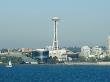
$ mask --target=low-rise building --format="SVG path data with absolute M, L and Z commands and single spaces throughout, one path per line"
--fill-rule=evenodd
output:
M 57 57 L 59 61 L 67 61 L 67 59 L 68 55 L 72 53 L 70 50 L 64 49 L 59 49 L 57 50 L 49 50 L 49 56 L 54 57 L 56 56 Z
M 21 48 L 22 55 L 23 54 L 28 54 L 32 52 L 32 48 Z
M 33 50 L 32 53 L 32 58 L 38 60 L 39 63 L 45 63 L 49 57 L 49 50 L 45 49 L 35 49 L 37 50 Z

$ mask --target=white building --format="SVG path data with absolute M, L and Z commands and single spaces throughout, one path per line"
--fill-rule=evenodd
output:
M 100 55 L 100 57 L 101 59 L 106 57 L 107 55 L 107 53 L 106 52 L 102 52 L 104 53 Z
M 108 36 L 107 41 L 108 50 L 107 51 L 110 56 L 110 36 Z
M 65 49 L 59 49 L 57 50 L 49 50 L 49 56 L 54 57 L 56 56 L 57 57 L 59 61 L 66 61 L 67 59 L 67 50 Z
M 96 46 L 92 48 L 91 54 L 94 55 L 99 58 L 102 53 L 102 49 L 98 46 Z
M 89 47 L 87 46 L 83 46 L 81 49 L 81 56 L 85 56 L 83 57 L 88 58 L 90 56 L 90 52 L 91 52 Z

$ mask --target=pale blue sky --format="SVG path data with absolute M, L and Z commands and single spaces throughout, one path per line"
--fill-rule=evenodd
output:
M 110 0 L 0 0 L 0 48 L 6 48 L 4 47 L 11 48 L 16 47 L 14 48 L 22 47 L 41 48 L 46 46 L 48 45 L 52 45 L 53 35 L 53 23 L 51 20 L 52 17 L 57 16 L 61 18 L 62 19 L 59 23 L 58 33 L 59 37 L 59 45 L 62 46 L 80 46 L 87 45 L 91 46 L 100 45 L 106 45 L 106 39 L 107 37 L 110 33 Z

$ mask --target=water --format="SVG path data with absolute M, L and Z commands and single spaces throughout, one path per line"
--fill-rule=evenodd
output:
M 0 82 L 110 82 L 110 66 L 90 65 L 15 65 L 11 68 L 6 68 L 5 65 L 0 65 Z

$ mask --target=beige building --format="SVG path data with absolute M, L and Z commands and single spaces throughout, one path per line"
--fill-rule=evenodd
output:
M 25 53 L 32 52 L 32 48 L 21 48 L 22 53 Z
M 107 41 L 108 50 L 107 51 L 110 56 L 110 36 L 108 36 Z

